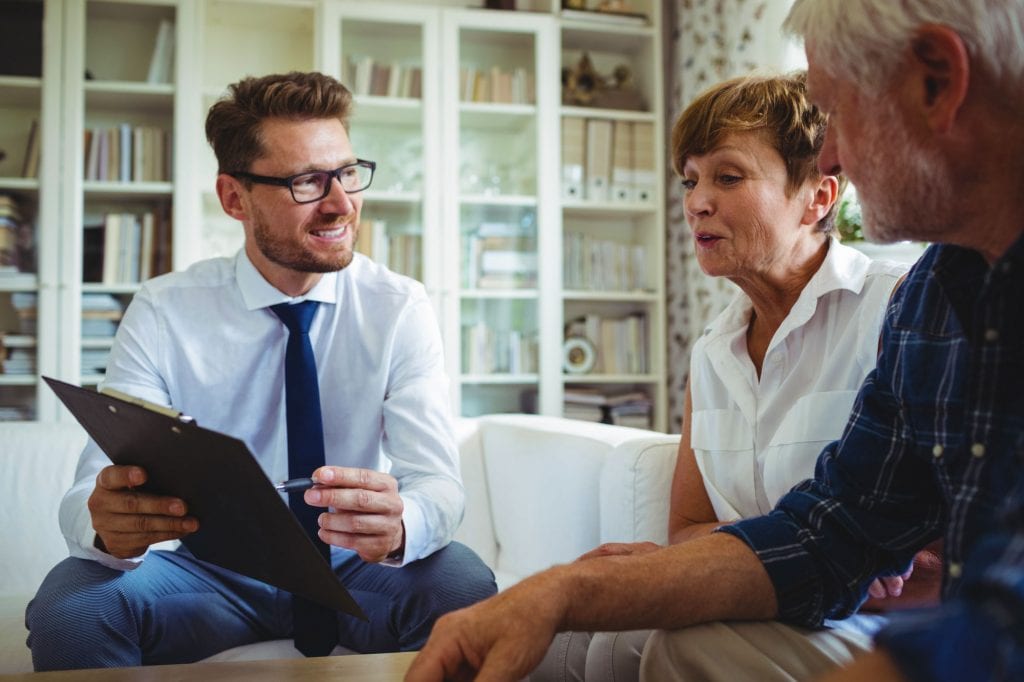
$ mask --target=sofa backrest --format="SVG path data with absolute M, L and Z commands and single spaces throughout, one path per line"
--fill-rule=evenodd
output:
M 58 524 L 58 511 L 61 499 L 71 484 L 78 458 L 86 442 L 85 432 L 77 423 L 3 422 L 0 426 L 0 543 L 0 594 L 33 594 L 49 569 L 69 554 Z

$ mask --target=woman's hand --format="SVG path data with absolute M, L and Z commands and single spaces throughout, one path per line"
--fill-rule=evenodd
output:
M 917 553 L 908 572 L 900 576 L 876 579 L 869 588 L 869 598 L 861 607 L 861 611 L 875 612 L 934 605 L 938 603 L 941 588 L 942 570 L 942 541 L 936 541 Z
M 653 542 L 640 542 L 638 543 L 609 543 L 603 544 L 592 550 L 580 556 L 576 561 L 581 561 L 600 557 L 613 556 L 639 555 L 657 551 L 663 547 Z

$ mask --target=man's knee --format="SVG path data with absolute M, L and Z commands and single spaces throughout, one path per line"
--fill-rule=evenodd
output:
M 416 583 L 425 587 L 435 601 L 439 616 L 447 612 L 468 606 L 494 595 L 497 591 L 494 574 L 472 550 L 460 543 L 453 542 L 429 557 L 409 567 L 421 564 L 417 568 Z
M 27 607 L 25 615 L 25 625 L 29 632 L 27 644 L 32 650 L 36 670 L 80 667 L 80 655 L 90 649 L 102 657 L 103 642 L 114 636 L 126 636 L 135 630 L 135 618 L 121 583 L 122 572 L 110 569 L 92 561 L 69 557 L 52 569 Z M 110 660 L 107 665 L 125 665 L 133 662 Z

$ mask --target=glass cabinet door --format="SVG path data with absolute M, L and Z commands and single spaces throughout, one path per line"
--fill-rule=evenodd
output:
M 0 421 L 36 419 L 38 378 L 41 371 L 38 338 L 40 304 L 38 243 L 40 203 L 40 160 L 42 143 L 43 61 L 43 36 L 44 4 L 35 2 L 18 1 L 0 4 L 0 24 L 4 25 L 4 45 L 0 47 Z
M 75 207 L 77 229 L 72 242 L 81 248 L 69 271 L 77 272 L 80 293 L 67 309 L 77 311 L 78 353 L 67 362 L 68 367 L 77 366 L 81 384 L 94 386 L 102 380 L 113 339 L 123 312 L 141 281 L 171 270 L 175 100 L 176 95 L 174 57 L 178 21 L 176 4 L 89 0 L 84 7 L 83 59 L 70 77 L 79 105 L 80 118 L 74 127 L 81 142 L 71 160 L 81 189 L 81 204 Z
M 446 194 L 447 253 L 454 298 L 448 335 L 450 364 L 457 369 L 457 410 L 467 416 L 498 412 L 541 412 L 543 364 L 550 354 L 544 349 L 545 328 L 554 326 L 542 292 L 556 270 L 558 216 L 545 202 L 548 192 L 558 192 L 550 181 L 549 138 L 553 117 L 540 114 L 547 107 L 552 107 L 555 88 L 546 51 L 553 46 L 553 19 L 512 12 L 497 23 L 488 11 L 464 11 L 445 14 L 445 115 L 449 190 Z
M 194 193 L 201 198 L 200 212 L 202 227 L 195 235 L 200 248 L 194 249 L 194 258 L 234 255 L 245 241 L 241 224 L 223 212 L 215 191 L 217 168 L 216 159 L 203 134 L 203 127 L 208 110 L 226 92 L 227 86 L 247 76 L 258 76 L 291 71 L 311 71 L 316 67 L 317 33 L 314 28 L 316 24 L 316 11 L 312 3 L 270 2 L 263 0 L 206 0 L 199 6 L 200 48 L 200 104 L 198 108 L 201 120 L 194 125 L 201 163 L 195 178 Z
M 430 233 L 436 230 L 438 203 L 435 187 L 441 182 L 437 165 L 437 137 L 426 132 L 437 127 L 437 11 L 427 8 L 389 6 L 349 2 L 336 6 L 337 17 L 330 23 L 332 35 L 325 54 L 356 98 L 350 134 L 356 156 L 378 163 L 372 186 L 366 192 L 356 249 L 392 270 L 423 282 L 436 301 L 438 267 L 429 265 Z

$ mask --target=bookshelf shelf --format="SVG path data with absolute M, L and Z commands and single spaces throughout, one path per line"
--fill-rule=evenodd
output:
M 375 191 L 371 189 L 366 191 L 365 196 L 367 202 L 371 202 L 375 204 L 387 204 L 418 205 L 423 201 L 423 197 L 421 193 L 417 192 Z
M 19 387 L 28 387 L 35 386 L 37 383 L 36 375 L 0 374 L 0 386 Z
M 459 200 L 463 204 L 469 206 L 498 206 L 521 207 L 536 207 L 537 203 L 537 197 L 533 196 L 523 195 L 480 194 L 478 195 L 462 195 Z
M 34 178 L 4 177 L 0 177 L 0 191 L 8 190 L 34 193 L 38 192 L 40 184 L 38 179 Z
M 655 201 L 647 202 L 619 202 L 588 200 L 573 200 L 564 202 L 562 207 L 567 215 L 582 218 L 593 218 L 606 217 L 610 215 L 616 215 L 625 216 L 637 214 L 642 215 L 654 215 L 660 208 Z
M 35 348 L 37 345 L 37 341 L 34 336 L 26 335 L 6 334 L 2 336 L 2 345 L 8 348 Z
M 655 303 L 660 300 L 660 294 L 652 291 L 592 291 L 564 290 L 562 296 L 566 301 L 623 302 L 638 302 Z
M 171 182 L 120 182 L 91 180 L 83 182 L 83 190 L 88 198 L 101 198 L 113 200 L 138 199 L 157 199 L 166 198 L 172 195 L 174 188 Z
M 602 23 L 573 19 L 562 19 L 562 43 L 563 49 L 579 50 L 583 49 L 622 52 L 646 49 L 654 38 L 656 29 L 652 26 L 637 26 L 626 23 Z
M 108 349 L 112 347 L 114 339 L 113 337 L 83 337 L 81 344 L 81 349 Z
M 538 291 L 535 289 L 462 289 L 458 295 L 464 300 L 533 300 L 538 298 Z
M 15 107 L 20 108 L 26 107 L 35 108 L 39 107 L 41 99 L 42 84 L 40 78 L 23 76 L 0 76 L 0 106 L 7 108 Z
M 579 384 L 653 384 L 659 382 L 661 378 L 656 375 L 650 374 L 571 374 L 565 373 L 563 377 L 566 383 Z
M 0 273 L 0 292 L 33 292 L 37 290 L 39 285 L 37 276 L 30 273 L 16 273 L 10 274 Z
M 515 374 L 494 373 L 478 375 L 468 374 L 460 375 L 460 382 L 467 385 L 530 385 L 538 383 L 540 379 L 539 375 L 535 374 Z
M 172 107 L 175 90 L 173 84 L 165 84 L 128 81 L 88 81 L 84 84 L 85 102 L 88 109 L 110 109 L 118 111 L 147 112 L 165 113 Z
M 659 116 L 651 112 L 578 106 L 562 106 L 560 111 L 563 117 L 571 116 L 612 120 L 647 122 L 655 122 Z

